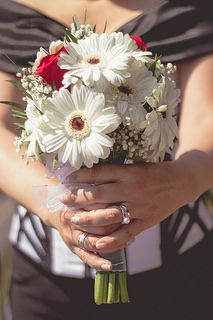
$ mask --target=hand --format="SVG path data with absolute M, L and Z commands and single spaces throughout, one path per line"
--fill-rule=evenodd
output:
M 191 186 L 189 182 L 190 174 L 190 169 L 187 173 L 181 162 L 177 160 L 172 162 L 164 162 L 156 164 L 147 163 L 131 165 L 102 165 L 95 166 L 91 169 L 83 168 L 74 173 L 70 177 L 70 182 L 75 183 L 80 183 L 97 184 L 88 188 L 79 190 L 75 192 L 69 192 L 63 200 L 65 204 L 77 205 L 81 207 L 105 204 L 109 204 L 108 208 L 104 209 L 98 209 L 83 213 L 77 212 L 71 220 L 81 228 L 90 227 L 102 227 L 107 236 L 100 238 L 96 243 L 96 251 L 109 252 L 125 246 L 130 241 L 138 234 L 148 228 L 159 223 L 180 207 L 193 200 L 193 194 Z M 129 210 L 131 217 L 131 222 L 127 225 L 120 225 L 120 228 L 109 234 L 106 228 L 110 225 L 120 224 L 122 219 L 120 209 L 110 207 L 110 206 L 124 204 Z
M 100 236 L 93 234 L 93 228 L 89 227 L 81 230 L 79 226 L 72 223 L 70 223 L 70 218 L 77 212 L 73 211 L 67 210 L 55 212 L 49 212 L 46 208 L 41 208 L 39 213 L 40 217 L 46 225 L 50 226 L 58 230 L 61 236 L 65 243 L 71 251 L 77 255 L 83 262 L 87 264 L 93 268 L 104 271 L 111 271 L 112 265 L 110 261 L 103 258 L 96 254 L 96 243 L 100 238 Z M 83 232 L 84 230 L 88 234 L 84 241 L 84 248 L 80 248 L 78 242 L 79 235 Z M 96 233 L 103 232 L 101 228 L 95 228 Z M 108 227 L 108 232 L 112 232 L 112 227 Z

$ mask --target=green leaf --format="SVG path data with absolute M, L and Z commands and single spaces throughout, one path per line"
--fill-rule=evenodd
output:
M 68 28 L 65 28 L 65 40 L 69 41 L 67 42 L 72 42 L 77 43 L 77 39 L 71 32 Z
M 85 9 L 84 20 L 83 24 L 86 25 L 87 23 L 87 9 Z
M 0 104 L 3 104 L 12 106 L 17 108 L 21 110 L 22 110 L 26 108 L 27 107 L 23 105 L 16 102 L 10 101 L 0 101 Z
M 16 128 L 17 130 L 21 128 L 21 129 L 25 130 L 25 128 L 23 124 L 17 123 L 15 121 L 14 125 L 18 127 Z
M 24 112 L 14 109 L 12 109 L 13 116 L 16 118 L 21 119 L 25 119 L 26 121 L 27 117 L 26 112 L 22 111 Z
M 23 88 L 20 80 L 5 80 L 5 81 L 10 83 L 15 86 L 18 90 L 23 91 L 25 90 Z
M 75 31 L 76 31 L 80 28 L 80 24 L 77 17 L 76 16 L 72 17 L 72 19 L 75 27 Z
M 106 31 L 107 25 L 107 19 L 105 22 L 103 33 L 107 32 Z
M 153 73 L 155 73 L 156 67 L 157 62 L 161 59 L 161 56 L 158 56 L 156 55 L 153 61 L 149 64 L 147 64 L 148 70 L 149 70 Z

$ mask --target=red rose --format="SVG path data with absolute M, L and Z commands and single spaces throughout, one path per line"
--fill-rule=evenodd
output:
M 131 36 L 131 37 L 136 43 L 139 49 L 141 49 L 143 51 L 147 51 L 147 45 L 140 36 Z
M 65 48 L 63 46 L 59 51 L 54 54 L 50 54 L 46 56 L 41 59 L 40 64 L 36 70 L 35 75 L 39 75 L 40 76 L 50 85 L 54 86 L 58 89 L 62 87 L 62 83 L 63 77 L 67 70 L 61 69 L 58 65 L 57 63 L 61 52 L 66 52 Z

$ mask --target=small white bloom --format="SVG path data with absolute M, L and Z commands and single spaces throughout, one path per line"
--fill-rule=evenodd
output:
M 131 60 L 129 54 L 123 44 L 117 43 L 114 37 L 110 34 L 104 34 L 99 35 L 97 34 L 93 34 L 89 37 L 78 41 L 78 44 L 72 42 L 66 45 L 65 47 L 68 53 L 61 53 L 59 60 L 59 66 L 63 69 L 70 70 L 65 73 L 63 84 L 68 87 L 69 85 L 78 81 L 78 77 L 80 77 L 86 86 L 92 87 L 95 86 L 101 91 L 105 89 L 109 83 L 116 85 L 121 85 L 130 75 L 128 70 Z
M 167 78 L 163 77 L 161 82 L 158 86 L 153 92 L 153 96 L 148 98 L 147 101 L 150 106 L 153 110 L 146 115 L 146 120 L 144 123 L 145 130 L 144 133 L 146 137 L 148 137 L 150 147 L 156 154 L 158 156 L 163 159 L 165 155 L 165 152 L 169 152 L 173 146 L 175 137 L 178 137 L 178 130 L 177 123 L 174 117 L 175 109 L 178 104 L 180 100 L 180 90 L 175 88 L 174 82 Z
M 113 145 L 113 141 L 107 134 L 115 130 L 120 125 L 120 118 L 115 112 L 115 108 L 105 108 L 105 101 L 103 93 L 96 93 L 83 86 L 80 87 L 74 86 L 71 93 L 67 89 L 63 88 L 53 94 L 53 97 L 47 100 L 45 116 L 47 117 L 46 127 L 42 127 L 43 142 L 48 153 L 54 152 L 58 154 L 59 161 L 63 163 L 69 162 L 72 166 L 78 169 L 84 164 L 88 167 L 92 167 L 93 163 L 98 163 L 99 159 L 103 159 L 107 158 Z

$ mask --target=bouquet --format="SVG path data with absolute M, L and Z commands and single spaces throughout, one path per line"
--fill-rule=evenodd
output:
M 81 24 L 75 20 L 73 24 L 65 30 L 64 39 L 55 41 L 51 43 L 48 51 L 42 48 L 38 51 L 36 60 L 17 74 L 19 87 L 21 87 L 26 105 L 22 106 L 17 103 L 7 102 L 15 107 L 14 114 L 17 118 L 24 120 L 21 125 L 22 129 L 21 135 L 17 137 L 15 143 L 17 151 L 25 150 L 25 158 L 38 159 L 50 168 L 52 173 L 56 175 L 61 171 L 61 185 L 65 184 L 63 179 L 73 170 L 77 170 L 84 166 L 89 168 L 99 163 L 118 163 L 153 162 L 162 161 L 167 153 L 171 153 L 178 133 L 175 111 L 180 99 L 180 93 L 171 77 L 172 73 L 176 72 L 176 67 L 169 62 L 165 67 L 161 62 L 161 58 L 150 53 L 141 37 L 118 32 L 97 34 L 94 28 L 87 24 Z M 95 304 L 125 302 L 129 302 L 126 274 L 126 263 L 124 250 L 120 250 L 107 256 L 112 262 L 113 268 L 111 272 L 104 272 L 97 270 L 95 280 Z

